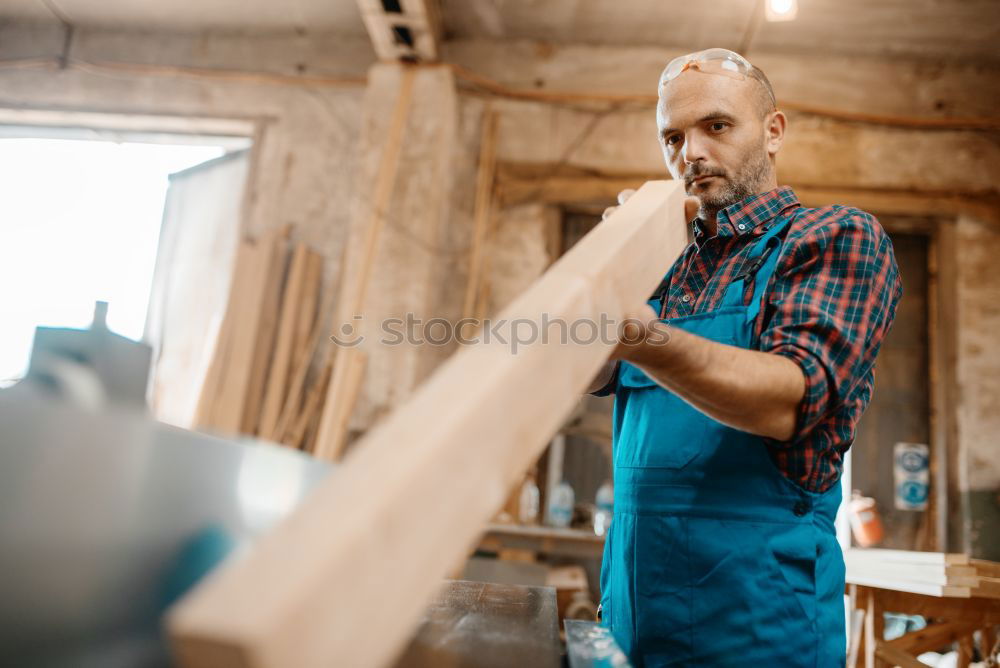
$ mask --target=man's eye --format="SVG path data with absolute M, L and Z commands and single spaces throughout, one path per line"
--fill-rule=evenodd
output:
M 727 125 L 723 122 L 714 122 L 716 123 L 712 123 L 710 127 L 715 131 L 722 131 L 726 126 Z
M 673 145 L 677 143 L 680 139 L 679 135 L 672 135 L 668 137 L 667 137 L 665 141 L 666 145 Z

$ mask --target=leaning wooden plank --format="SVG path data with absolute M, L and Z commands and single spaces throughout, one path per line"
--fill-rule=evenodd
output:
M 254 310 L 247 314 L 252 318 L 245 326 L 251 328 L 256 334 L 250 359 L 249 374 L 240 429 L 241 433 L 250 434 L 256 433 L 268 375 L 272 360 L 278 324 L 280 299 L 288 261 L 287 236 L 291 226 L 286 226 L 267 233 L 262 240 L 263 284 L 259 304 L 254 304 Z
M 365 214 L 363 248 L 354 271 L 342 274 L 340 293 L 334 325 L 338 327 L 363 313 L 367 291 L 379 246 L 387 211 L 397 175 L 407 119 L 409 119 L 415 75 L 415 69 L 408 69 L 404 72 L 374 184 L 372 199 Z M 335 452 L 346 438 L 347 423 L 339 419 L 343 412 L 351 414 L 360 391 L 361 377 L 337 372 L 338 361 L 334 360 L 334 371 L 321 414 L 316 442 L 318 451 Z M 354 258 L 344 257 L 342 266 Z M 358 386 L 345 384 L 357 379 Z
M 324 439 L 317 439 L 311 452 L 318 458 L 330 460 L 339 460 L 347 444 L 348 425 L 351 414 L 361 388 L 367 364 L 367 354 L 357 347 L 340 349 L 336 354 L 328 393 L 337 389 L 341 392 L 340 401 L 331 404 L 328 400 L 322 417 L 328 425 L 328 436 Z
M 319 407 L 324 396 L 331 374 L 331 366 L 325 366 L 307 395 L 301 412 L 294 421 L 288 433 L 283 438 L 281 442 L 294 448 L 301 448 L 309 451 L 309 447 L 304 447 L 304 439 L 311 424 L 318 415 Z
M 210 429 L 214 428 L 214 414 L 219 392 L 223 386 L 226 362 L 231 346 L 235 328 L 235 321 L 239 301 L 238 296 L 249 279 L 255 257 L 255 248 L 253 242 L 241 241 L 238 248 L 224 316 L 218 332 L 210 365 L 203 383 L 196 412 L 195 428 Z
M 497 118 L 495 112 L 488 110 L 483 114 L 479 161 L 474 215 L 473 240 L 470 251 L 469 267 L 462 313 L 463 319 L 476 316 L 476 299 L 479 294 L 483 274 L 482 269 L 482 261 L 486 235 L 492 211 L 492 198 L 496 160 Z
M 559 341 L 561 326 L 601 322 L 602 317 L 617 320 L 645 299 L 686 244 L 682 182 L 655 182 L 647 184 L 610 218 L 601 223 L 499 316 L 498 338 L 459 350 L 404 404 L 365 437 L 295 513 L 248 552 L 223 564 L 169 613 L 168 625 L 176 655 L 185 666 L 311 667 L 387 665 L 402 648 L 443 576 L 463 560 L 510 487 L 543 449 L 615 346 L 614 334 L 594 341 Z M 549 322 L 548 343 L 540 339 L 541 322 Z
M 229 297 L 233 308 L 231 322 L 225 325 L 228 333 L 219 379 L 209 416 L 204 426 L 218 432 L 233 434 L 239 433 L 241 424 L 252 355 L 256 337 L 255 333 L 248 325 L 251 319 L 251 313 L 259 301 L 263 290 L 264 274 L 262 270 L 262 247 L 259 241 L 252 242 L 246 254 L 245 268 L 239 283 L 235 283 Z
M 308 250 L 305 244 L 300 242 L 296 245 L 289 268 L 281 301 L 281 310 L 278 322 L 278 328 L 273 357 L 269 371 L 259 418 L 257 433 L 264 438 L 273 439 L 283 403 L 287 392 L 289 373 L 297 337 L 298 313 L 308 262 Z

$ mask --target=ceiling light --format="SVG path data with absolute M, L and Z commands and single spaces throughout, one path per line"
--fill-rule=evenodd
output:
M 789 21 L 795 18 L 797 11 L 797 0 L 766 0 L 766 9 L 765 13 L 767 21 Z

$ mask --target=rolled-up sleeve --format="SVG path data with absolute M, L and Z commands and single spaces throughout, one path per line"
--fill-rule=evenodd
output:
M 607 396 L 614 393 L 616 391 L 620 365 L 620 361 L 616 361 L 611 375 L 607 383 L 600 388 L 590 393 L 591 395 L 599 397 Z
M 869 373 L 880 345 L 892 321 L 896 304 L 901 294 L 901 286 L 890 239 L 873 216 L 857 209 L 836 207 L 820 221 L 811 225 L 784 247 L 766 305 L 764 326 L 759 338 L 761 350 L 789 357 L 801 367 L 805 380 L 805 393 L 800 405 L 794 437 L 785 443 L 793 444 L 801 440 L 827 415 L 846 401 L 853 387 Z

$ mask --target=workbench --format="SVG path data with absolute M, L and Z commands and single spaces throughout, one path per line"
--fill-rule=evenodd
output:
M 988 652 L 996 645 L 996 628 L 1000 623 L 1000 600 L 978 596 L 964 597 L 934 596 L 878 587 L 849 584 L 848 591 L 854 611 L 862 610 L 863 624 L 856 664 L 871 668 L 881 668 L 895 665 L 904 668 L 920 668 L 927 666 L 914 658 L 923 652 L 932 651 L 954 642 L 958 643 L 959 651 L 957 667 L 964 668 L 970 664 L 973 651 L 973 633 L 979 630 L 983 653 Z M 934 621 L 923 629 L 911 632 L 892 640 L 884 640 L 884 612 L 923 616 Z
M 596 559 L 600 560 L 603 555 L 604 537 L 595 535 L 592 531 L 548 527 L 490 523 L 479 542 L 480 550 L 498 552 L 502 549 L 510 549 L 525 550 L 544 555 Z
M 534 587 L 461 581 L 447 581 L 425 612 L 415 635 L 401 658 L 395 663 L 396 668 L 436 668 L 442 666 L 488 668 L 557 668 L 561 661 L 561 644 L 559 636 L 556 591 L 550 587 Z

